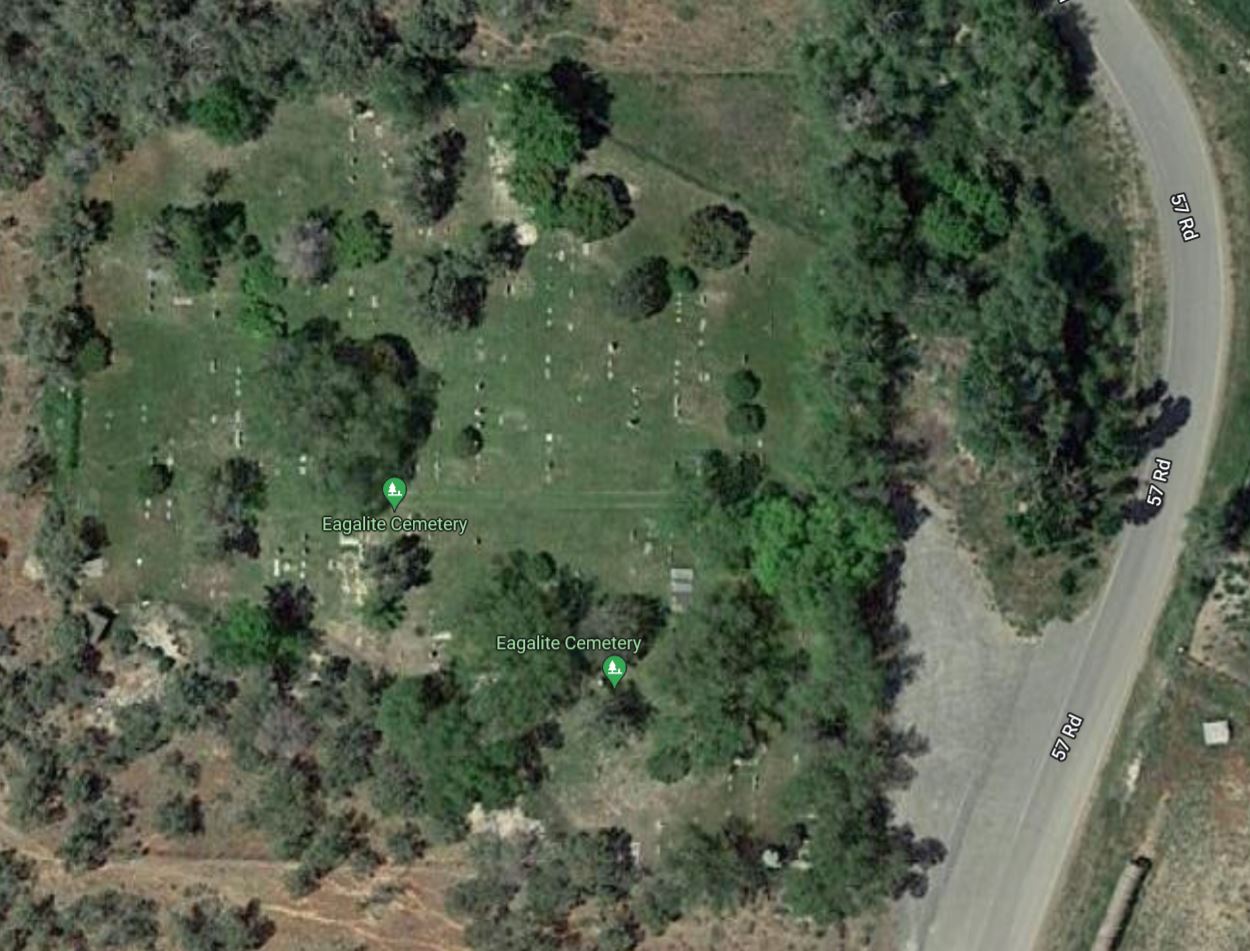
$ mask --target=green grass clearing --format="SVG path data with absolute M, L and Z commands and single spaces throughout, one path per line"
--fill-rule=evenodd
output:
M 801 354 L 787 323 L 810 248 L 806 241 L 759 219 L 748 269 L 709 275 L 698 292 L 678 296 L 662 316 L 633 325 L 604 312 L 604 289 L 625 267 L 649 253 L 680 257 L 677 234 L 681 219 L 717 196 L 609 140 L 593 154 L 586 170 L 612 170 L 633 187 L 636 221 L 621 235 L 586 248 L 563 233 L 542 234 L 517 275 L 495 282 L 483 327 L 463 335 L 434 331 L 412 318 L 403 283 L 406 264 L 424 250 L 438 248 L 509 210 L 490 176 L 483 112 L 472 106 L 455 120 L 470 139 L 468 174 L 452 218 L 428 231 L 408 225 L 397 202 L 397 178 L 383 165 L 403 147 L 385 128 L 350 117 L 342 102 L 282 106 L 261 142 L 224 152 L 182 132 L 156 138 L 95 186 L 115 203 L 114 233 L 100 255 L 87 292 L 115 346 L 114 365 L 87 383 L 81 506 L 104 517 L 112 543 L 99 593 L 120 602 L 140 597 L 216 605 L 228 597 L 256 595 L 263 584 L 305 573 L 328 618 L 349 615 L 342 539 L 320 531 L 320 516 L 362 514 L 313 490 L 300 460 L 275 454 L 263 405 L 281 396 L 265 389 L 263 343 L 238 332 L 237 266 L 224 268 L 213 292 L 191 298 L 172 284 L 149 249 L 149 223 L 167 201 L 192 203 L 208 170 L 225 166 L 232 176 L 220 198 L 246 203 L 249 229 L 271 249 L 281 231 L 316 206 L 357 214 L 372 207 L 394 225 L 394 252 L 384 264 L 336 275 L 324 289 L 288 289 L 284 304 L 295 323 L 318 314 L 339 320 L 349 334 L 403 333 L 424 363 L 441 377 L 436 431 L 425 448 L 401 514 L 469 518 L 468 534 L 433 538 L 435 583 L 421 593 L 411 623 L 437 626 L 441 612 L 489 555 L 516 547 L 547 548 L 616 589 L 664 592 L 670 562 L 690 557 L 662 527 L 674 464 L 707 447 L 737 443 L 723 429 L 722 379 L 746 359 L 764 381 L 763 402 L 778 421 L 793 416 L 788 373 Z M 261 460 L 269 479 L 269 505 L 261 517 L 262 555 L 258 562 L 205 560 L 207 533 L 201 502 L 205 472 L 235 450 L 235 412 L 242 413 L 242 454 Z M 172 490 L 147 506 L 136 490 L 137 472 L 150 460 L 172 458 L 176 474 Z M 762 448 L 783 472 L 796 455 L 791 427 L 766 427 Z M 455 459 L 451 440 L 460 428 L 478 420 L 483 426 L 486 450 L 474 461 Z

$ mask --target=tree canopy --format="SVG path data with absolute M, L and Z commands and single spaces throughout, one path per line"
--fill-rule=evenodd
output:
M 602 240 L 619 232 L 627 226 L 633 217 L 629 194 L 624 182 L 614 176 L 592 175 L 581 178 L 569 189 L 562 206 L 562 223 L 576 235 L 586 241 Z
M 671 301 L 672 291 L 669 281 L 670 266 L 666 258 L 658 256 L 646 258 L 629 269 L 612 288 L 611 295 L 612 306 L 620 316 L 633 320 L 642 320 L 660 313 Z
M 188 115 L 193 123 L 203 129 L 214 139 L 222 144 L 233 145 L 258 137 L 266 126 L 273 107 L 271 100 L 248 88 L 233 77 L 225 77 L 214 82 L 199 96 L 191 101 L 188 107 Z
M 268 589 L 268 604 L 262 605 L 240 601 L 231 605 L 221 619 L 209 629 L 209 642 L 214 658 L 230 667 L 260 666 L 269 668 L 288 669 L 299 663 L 312 641 L 311 616 L 311 594 L 305 589 L 294 589 L 288 583 Z M 292 605 L 298 605 L 298 610 L 292 610 Z
M 417 452 L 430 433 L 434 409 L 430 381 L 405 339 L 389 335 L 360 339 L 344 336 L 338 324 L 318 317 L 273 344 L 266 363 L 278 398 L 273 402 L 277 436 L 291 456 L 306 454 L 313 462 L 316 482 L 327 491 L 372 507 L 383 503 L 375 488 L 389 475 L 412 473 Z
M 746 258 L 753 236 L 753 232 L 745 215 L 724 205 L 711 205 L 698 210 L 684 224 L 682 233 L 687 259 L 697 267 L 720 270 L 730 267 Z

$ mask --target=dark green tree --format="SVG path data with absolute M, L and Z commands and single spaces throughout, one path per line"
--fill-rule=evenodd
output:
M 645 259 L 627 271 L 612 289 L 611 302 L 616 313 L 631 320 L 641 320 L 661 312 L 671 300 L 672 292 L 669 282 L 669 263 L 665 258 L 656 256 Z
M 762 385 L 758 376 L 749 369 L 741 368 L 728 376 L 725 381 L 724 390 L 727 399 L 734 405 L 738 405 L 752 402 L 758 394 Z
M 213 201 L 192 207 L 168 205 L 158 214 L 152 234 L 153 249 L 160 256 L 170 259 L 179 284 L 188 291 L 200 292 L 209 290 L 214 284 L 223 259 L 233 251 L 247 229 L 243 204 Z
M 591 175 L 579 179 L 569 190 L 562 203 L 562 224 L 585 241 L 598 241 L 618 233 L 628 225 L 633 217 L 628 189 L 621 179 L 609 175 Z
M 274 105 L 272 101 L 245 86 L 233 77 L 227 77 L 212 84 L 201 95 L 190 102 L 187 112 L 191 121 L 221 144 L 235 145 L 260 136 L 267 124 Z
M 686 755 L 693 768 L 701 772 L 723 767 L 739 756 L 750 756 L 773 728 L 784 724 L 784 700 L 789 687 L 804 668 L 802 656 L 786 646 L 777 606 L 751 585 L 716 588 L 653 655 L 658 660 L 661 697 L 657 698 L 656 747 L 667 755 Z M 699 674 L 713 665 L 721 673 L 713 679 Z
M 248 602 L 238 601 L 230 607 L 223 618 L 209 628 L 209 641 L 213 655 L 218 661 L 230 667 L 239 668 L 251 666 L 286 668 L 296 665 L 302 658 L 312 639 L 312 632 L 306 623 L 283 618 L 272 606 L 267 607 Z
M 475 31 L 477 7 L 475 0 L 421 0 L 408 8 L 399 21 L 399 33 L 404 46 L 420 57 L 436 60 L 452 60 L 472 39 Z
M 731 408 L 726 415 L 726 427 L 731 434 L 737 436 L 746 436 L 756 434 L 763 429 L 767 418 L 764 408 L 758 404 L 752 403 L 742 403 Z
M 753 232 L 744 214 L 722 205 L 713 205 L 697 210 L 684 224 L 682 234 L 687 259 L 696 267 L 715 269 L 726 269 L 745 259 L 750 248 Z
M 473 426 L 465 426 L 457 433 L 454 443 L 454 452 L 458 457 L 467 459 L 477 456 L 483 448 L 484 438 L 480 428 Z
M 256 515 L 266 504 L 266 483 L 258 462 L 241 457 L 231 457 L 211 471 L 208 478 L 206 507 L 209 519 L 215 528 L 214 548 L 220 554 L 238 552 L 253 558 L 259 556 L 260 546 Z
M 419 225 L 431 225 L 441 220 L 449 214 L 455 205 L 459 186 L 464 174 L 464 155 L 467 143 L 464 134 L 455 129 L 446 129 L 420 140 L 403 166 L 404 187 L 402 192 L 405 205 Z
M 442 327 L 455 330 L 472 328 L 481 322 L 487 297 L 488 280 L 482 268 L 474 258 L 450 248 L 420 258 L 409 272 L 409 282 L 418 314 L 425 320 Z
M 174 477 L 173 470 L 164 463 L 154 461 L 140 468 L 138 489 L 140 496 L 147 498 L 164 494 L 171 487 Z
M 412 55 L 400 49 L 391 52 L 380 66 L 375 70 L 371 86 L 372 98 L 379 108 L 396 119 L 405 127 L 418 127 L 436 117 L 452 100 L 440 64 L 418 55 Z
M 383 502 L 376 489 L 387 476 L 412 474 L 418 450 L 430 433 L 434 411 L 433 382 L 404 338 L 393 334 L 364 339 L 344 336 L 338 324 L 317 317 L 272 344 L 266 365 L 277 394 L 271 409 L 280 446 L 293 457 L 305 453 L 314 469 L 313 482 L 321 489 L 341 499 L 353 499 L 372 508 Z

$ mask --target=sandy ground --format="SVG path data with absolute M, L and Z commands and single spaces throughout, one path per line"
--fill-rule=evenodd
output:
M 913 727 L 929 741 L 929 752 L 915 759 L 916 776 L 910 786 L 894 798 L 900 822 L 910 823 L 918 836 L 939 838 L 950 850 L 964 833 L 972 793 L 1001 736 L 999 725 L 1009 711 L 1033 642 L 1020 637 L 993 608 L 991 589 L 969 554 L 960 549 L 952 514 L 927 497 L 923 501 L 930 514 L 908 545 L 899 615 L 911 633 L 907 651 L 920 657 L 920 668 L 901 694 L 894 718 L 898 729 Z M 917 902 L 905 898 L 899 905 L 900 931 L 913 933 L 921 910 Z M 943 865 L 931 872 L 931 888 L 947 874 Z

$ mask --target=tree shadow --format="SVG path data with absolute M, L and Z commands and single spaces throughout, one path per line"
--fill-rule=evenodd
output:
M 1097 59 L 1090 36 L 1091 30 L 1089 18 L 1081 9 L 1074 7 L 1061 7 L 1050 14 L 1050 21 L 1065 55 L 1067 76 L 1069 87 L 1074 94 L 1082 98 L 1089 98 L 1093 93 L 1092 78 L 1097 68 Z M 1039 13 L 1050 12 L 1053 6 L 1051 0 L 1037 0 L 1034 5 L 1039 8 Z
M 895 887 L 893 898 L 897 900 L 907 895 L 918 899 L 927 894 L 930 870 L 945 861 L 948 851 L 944 843 L 933 837 L 918 838 L 910 825 L 896 826 L 894 832 L 897 845 L 906 857 L 910 867 L 905 874 L 901 876 Z
M 1192 404 L 1188 397 L 1165 396 L 1157 402 L 1157 410 L 1153 418 L 1144 425 L 1139 434 L 1141 449 L 1143 454 L 1163 447 L 1166 442 L 1180 431 L 1188 421 L 1192 413 Z
M 610 128 L 610 114 L 613 95 L 607 81 L 586 64 L 569 58 L 563 58 L 554 63 L 548 73 L 555 87 L 560 107 L 568 115 L 575 119 L 579 127 L 581 147 L 586 151 L 595 148 L 607 134 Z
M 1225 507 L 1222 529 L 1222 541 L 1227 549 L 1236 550 L 1244 545 L 1250 528 L 1250 484 L 1236 490 L 1229 499 Z
M 898 619 L 898 604 L 902 590 L 902 569 L 906 559 L 905 547 L 900 546 L 890 557 L 880 577 L 861 602 L 861 610 L 885 677 L 883 701 L 887 709 L 892 709 L 901 693 L 923 667 L 923 655 L 906 649 L 911 637 L 910 628 Z M 891 507 L 898 521 L 901 537 L 910 539 L 930 513 L 914 499 L 910 492 L 900 490 L 891 494 Z

